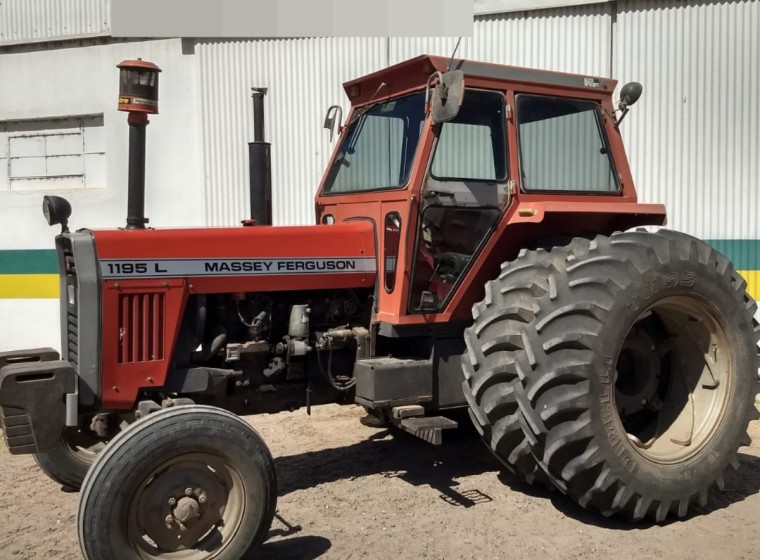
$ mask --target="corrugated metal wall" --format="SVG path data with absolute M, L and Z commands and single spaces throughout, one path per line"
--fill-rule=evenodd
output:
M 478 17 L 475 23 L 473 37 L 462 39 L 457 56 L 488 62 L 608 76 L 610 68 L 610 31 L 611 27 L 610 6 L 606 4 Z M 450 56 L 457 42 L 457 38 L 394 38 L 389 41 L 389 63 L 393 64 L 423 53 L 445 56 Z
M 342 85 L 347 76 L 357 76 L 378 70 L 386 65 L 387 42 L 382 39 L 337 38 L 333 39 L 296 39 L 199 43 L 196 48 L 200 69 L 202 142 L 206 195 L 206 217 L 209 225 L 236 225 L 248 214 L 248 169 L 247 142 L 253 140 L 253 121 L 250 87 L 269 87 L 265 101 L 267 141 L 272 142 L 273 218 L 276 224 L 305 224 L 314 222 L 313 200 L 317 186 L 334 145 L 329 142 L 329 134 L 322 126 L 325 111 L 331 104 L 340 104 L 346 112 L 349 106 Z
M 321 128 L 325 109 L 334 102 L 349 108 L 342 86 L 342 82 L 422 53 L 450 55 L 457 39 L 425 38 L 337 38 L 333 39 L 288 39 L 199 42 L 196 47 L 201 85 L 201 115 L 207 203 L 206 214 L 209 225 L 237 225 L 248 209 L 248 176 L 246 142 L 252 140 L 252 112 L 248 89 L 253 86 L 270 87 L 266 100 L 267 140 L 272 141 L 273 179 L 273 217 L 277 224 L 304 224 L 313 222 L 313 197 L 334 145 L 329 143 L 328 132 Z M 602 46 L 609 44 L 610 25 L 609 6 L 596 5 L 521 14 L 477 18 L 474 38 L 462 40 L 457 55 L 488 61 L 602 75 L 608 75 L 610 49 Z
M 104 34 L 110 32 L 110 0 L 1 0 L 0 5 L 0 46 L 8 44 L 60 39 L 67 37 Z
M 669 225 L 703 238 L 760 238 L 760 196 L 758 192 L 760 169 L 760 5 L 757 0 L 732 2 L 700 2 L 671 0 L 666 2 L 619 2 L 615 32 L 615 74 L 622 81 L 637 80 L 645 86 L 643 96 L 621 127 L 638 190 L 644 200 L 665 202 L 669 210 Z

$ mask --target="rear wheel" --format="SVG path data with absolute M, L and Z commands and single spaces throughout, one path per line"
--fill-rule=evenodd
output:
M 705 506 L 710 487 L 723 488 L 723 472 L 730 465 L 737 467 L 737 449 L 748 441 L 745 429 L 754 416 L 760 329 L 753 318 L 757 305 L 745 292 L 746 284 L 724 257 L 699 240 L 677 232 L 661 230 L 656 233 L 630 232 L 597 237 L 586 251 L 566 255 L 566 271 L 549 270 L 536 277 L 532 284 L 552 287 L 531 302 L 537 312 L 522 335 L 523 347 L 514 357 L 520 382 L 513 386 L 532 455 L 556 485 L 583 506 L 607 515 L 617 514 L 633 520 L 650 517 L 663 522 L 671 513 L 683 518 L 694 503 Z
M 277 494 L 275 469 L 271 455 L 258 433 L 240 418 L 226 411 L 208 406 L 192 405 L 166 409 L 153 413 L 120 433 L 97 459 L 85 479 L 79 503 L 78 522 L 80 546 L 86 559 L 120 558 L 125 560 L 166 559 L 200 559 L 233 560 L 253 554 L 265 540 L 275 512 Z
M 523 250 L 515 261 L 505 263 L 498 278 L 486 284 L 486 298 L 473 307 L 474 325 L 465 332 L 467 351 L 462 359 L 464 376 L 463 391 L 468 402 L 471 419 L 486 445 L 508 470 L 532 483 L 538 483 L 550 489 L 554 488 L 546 474 L 540 469 L 531 453 L 522 425 L 523 419 L 520 414 L 513 387 L 518 377 L 516 353 L 523 349 L 522 331 L 534 318 L 533 300 L 551 290 L 547 279 L 550 274 L 564 271 L 566 256 L 586 249 L 591 241 L 584 238 L 556 239 L 553 247 L 547 241 L 546 248 L 533 251 Z

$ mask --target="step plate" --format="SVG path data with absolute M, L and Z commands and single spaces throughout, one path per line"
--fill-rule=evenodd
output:
M 442 442 L 442 430 L 457 428 L 459 423 L 448 418 L 439 416 L 435 417 L 420 417 L 406 418 L 399 421 L 397 425 L 402 429 L 407 432 L 434 445 L 440 445 Z

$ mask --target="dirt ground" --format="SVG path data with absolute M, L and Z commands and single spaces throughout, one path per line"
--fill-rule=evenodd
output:
M 625 524 L 588 513 L 566 498 L 526 486 L 502 470 L 470 428 L 445 433 L 445 445 L 436 448 L 403 433 L 368 427 L 359 422 L 364 412 L 358 407 L 325 406 L 314 409 L 311 418 L 303 411 L 248 418 L 269 444 L 276 459 L 280 488 L 277 516 L 260 560 L 291 560 L 376 558 L 409 559 L 509 559 L 514 558 L 571 559 L 582 558 L 691 559 L 710 558 L 755 560 L 760 553 L 760 422 L 751 425 L 752 446 L 740 449 L 740 469 L 728 475 L 724 494 L 713 496 L 706 509 L 696 516 L 662 526 Z M 0 444 L 0 559 L 27 560 L 80 559 L 75 520 L 78 494 L 65 492 L 39 471 L 30 456 L 10 456 L 4 444 Z

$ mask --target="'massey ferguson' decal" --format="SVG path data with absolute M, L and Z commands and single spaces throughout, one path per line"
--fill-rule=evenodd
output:
M 104 279 L 117 278 L 186 277 L 211 276 L 280 275 L 362 273 L 377 271 L 375 259 L 366 257 L 356 258 L 284 258 L 262 259 L 155 259 L 137 260 L 127 259 L 101 260 L 101 274 Z

